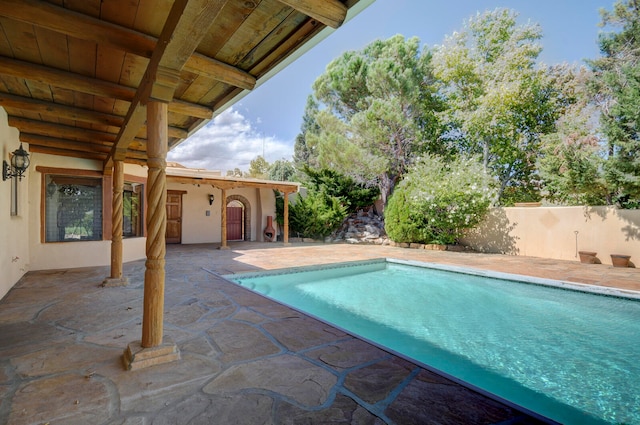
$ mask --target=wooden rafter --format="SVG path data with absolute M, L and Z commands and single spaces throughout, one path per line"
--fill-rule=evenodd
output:
M 337 28 L 342 25 L 346 17 L 347 12 L 347 8 L 344 4 L 337 0 L 278 0 L 281 2 L 311 17 L 332 28 Z

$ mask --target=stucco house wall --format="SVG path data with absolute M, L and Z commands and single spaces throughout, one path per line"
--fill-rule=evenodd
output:
M 29 238 L 30 262 L 30 270 L 41 270 L 83 267 L 92 267 L 110 265 L 111 235 L 107 234 L 103 236 L 104 240 L 98 241 L 90 241 L 42 243 L 40 230 L 42 221 L 41 210 L 42 173 L 37 171 L 37 167 L 41 166 L 66 169 L 91 170 L 98 171 L 102 170 L 102 163 L 98 161 L 35 153 L 31 154 L 32 160 L 29 170 L 30 176 L 30 203 L 29 226 L 31 230 Z M 123 261 L 126 262 L 140 259 L 145 257 L 145 237 L 140 237 L 123 239 Z M 125 175 L 137 176 L 146 178 L 146 167 L 130 164 L 125 164 Z
M 222 191 L 209 185 L 194 185 L 175 183 L 169 183 L 166 189 L 184 192 L 182 196 L 182 244 L 217 243 L 221 242 L 221 225 Z M 275 197 L 271 189 L 239 188 L 227 190 L 226 193 L 228 202 L 235 199 L 248 204 L 244 211 L 248 216 L 249 229 L 245 230 L 245 235 L 249 231 L 246 240 L 255 241 L 264 241 L 262 233 L 267 221 L 267 215 L 275 216 Z M 214 194 L 214 203 L 209 205 L 209 194 Z
M 29 224 L 30 186 L 29 168 L 26 174 L 16 186 L 18 198 L 17 215 L 11 216 L 11 194 L 15 179 L 9 179 L 5 181 L 0 180 L 0 299 L 4 296 L 9 290 L 30 268 L 29 249 L 29 242 L 30 228 Z M 7 113 L 0 106 L 0 151 L 2 155 L 2 160 L 9 162 L 9 154 L 17 149 L 20 144 L 18 130 L 7 125 Z M 23 144 L 24 149 L 28 151 L 28 144 Z

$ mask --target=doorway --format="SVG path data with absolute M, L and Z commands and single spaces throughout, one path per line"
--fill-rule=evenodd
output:
M 239 241 L 244 240 L 244 205 L 240 202 L 236 200 L 233 200 L 228 203 L 226 208 L 227 222 L 227 241 Z

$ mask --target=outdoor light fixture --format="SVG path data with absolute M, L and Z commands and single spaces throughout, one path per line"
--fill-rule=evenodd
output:
M 212 205 L 214 201 L 214 196 L 213 194 L 209 194 L 208 197 L 210 206 L 211 205 Z
M 21 143 L 19 148 L 14 151 L 10 159 L 11 164 L 9 164 L 3 159 L 3 164 L 2 177 L 4 181 L 10 178 L 17 177 L 21 182 L 21 179 L 29 165 L 30 164 L 29 155 L 23 148 Z

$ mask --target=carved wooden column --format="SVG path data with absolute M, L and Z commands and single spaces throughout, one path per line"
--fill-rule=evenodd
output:
M 165 243 L 166 221 L 166 160 L 168 135 L 167 116 L 167 103 L 152 101 L 147 104 L 147 125 L 148 139 L 147 143 L 148 167 L 148 176 L 146 192 L 147 200 L 147 216 L 146 265 L 144 291 L 144 305 L 142 329 L 142 347 L 152 347 L 162 344 L 163 330 L 164 292 L 165 276 L 165 255 L 166 247 Z
M 288 192 L 284 192 L 284 206 L 283 221 L 284 219 L 283 228 L 283 243 L 284 245 L 288 245 L 289 243 L 288 239 L 289 235 L 289 218 L 288 197 L 289 193 Z
M 148 175 L 146 188 L 147 208 L 146 222 L 147 226 L 146 254 L 142 328 L 142 342 L 129 344 L 124 356 L 125 368 L 136 369 L 180 359 L 180 354 L 175 344 L 163 342 L 163 322 L 165 279 L 165 268 L 166 194 L 166 158 L 168 143 L 167 103 L 156 101 L 150 101 L 147 105 L 147 153 Z
M 113 190 L 112 207 L 112 228 L 111 251 L 111 273 L 109 278 L 105 279 L 102 285 L 110 287 L 113 286 L 123 286 L 128 284 L 127 278 L 122 276 L 123 272 L 123 248 L 122 244 L 123 238 L 123 202 L 124 180 L 124 162 L 121 160 L 115 160 L 113 170 L 113 181 L 112 186 Z
M 221 192 L 221 198 L 222 196 L 221 203 L 221 243 L 220 250 L 228 250 L 229 248 L 227 244 L 227 211 L 226 206 L 227 208 L 227 202 L 226 189 L 222 187 Z

